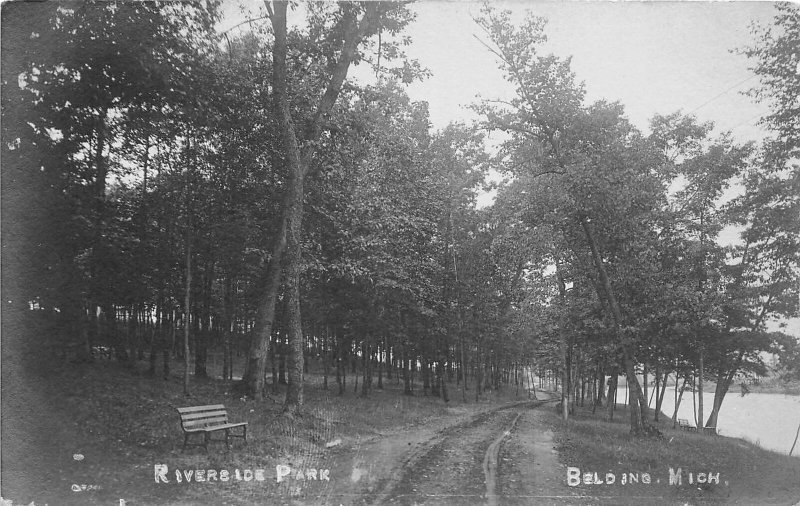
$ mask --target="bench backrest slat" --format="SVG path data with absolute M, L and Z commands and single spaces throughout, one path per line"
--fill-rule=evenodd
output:
M 185 426 L 191 426 L 206 425 L 218 423 L 227 423 L 227 416 L 221 415 L 222 416 L 217 416 L 191 420 L 182 420 L 182 424 Z
M 202 419 L 206 418 L 219 417 L 227 417 L 227 412 L 224 410 L 216 410 L 214 411 L 184 414 L 181 414 L 181 420 L 186 421 Z
M 186 430 L 199 429 L 228 423 L 228 415 L 224 405 L 219 404 L 217 405 L 211 405 L 176 408 L 180 415 L 182 427 Z
M 182 414 L 202 411 L 221 410 L 225 410 L 225 406 L 220 404 L 215 405 L 195 406 L 188 407 L 184 407 L 176 408 L 178 412 Z

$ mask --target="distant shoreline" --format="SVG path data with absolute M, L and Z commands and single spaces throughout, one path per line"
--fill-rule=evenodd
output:
M 792 396 L 800 396 L 800 382 L 793 382 L 785 385 L 775 384 L 773 380 L 768 380 L 757 384 L 747 384 L 748 391 L 745 395 L 757 393 L 762 394 L 776 394 Z M 706 381 L 704 384 L 704 393 L 714 393 L 716 388 L 716 383 L 712 381 Z M 739 383 L 733 383 L 730 388 L 727 395 L 741 395 Z M 624 377 L 619 377 L 618 387 L 622 388 L 627 386 L 626 381 Z M 668 392 L 675 388 L 675 383 L 671 380 L 667 385 Z M 687 384 L 685 393 L 690 394 L 693 388 Z M 655 385 L 652 382 L 649 386 L 654 389 Z

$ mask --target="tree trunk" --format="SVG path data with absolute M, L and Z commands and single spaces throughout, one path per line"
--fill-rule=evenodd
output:
M 588 218 L 584 215 L 581 219 L 581 223 L 591 250 L 593 260 L 612 312 L 615 333 L 620 342 L 620 346 L 623 352 L 623 363 L 630 392 L 629 404 L 631 433 L 635 435 L 643 435 L 649 433 L 650 429 L 643 409 L 642 394 L 635 372 L 635 364 L 631 345 L 627 343 L 627 336 L 622 335 L 622 313 L 601 258 L 598 247 L 590 228 Z
M 248 355 L 248 360 L 243 379 L 246 392 L 253 396 L 261 396 L 263 392 L 267 358 L 274 322 L 278 292 L 281 283 L 282 265 L 283 258 L 288 246 L 288 230 L 290 226 L 292 208 L 297 210 L 295 180 L 296 167 L 289 166 L 290 180 L 283 197 L 279 230 L 273 244 L 272 254 L 265 273 L 265 289 L 262 302 L 259 306 L 255 328 Z M 289 111 L 285 110 L 286 94 L 286 10 L 285 5 L 276 3 L 276 17 L 273 21 L 276 39 L 273 51 L 274 64 L 273 69 L 273 105 L 281 133 L 281 148 L 276 151 L 287 151 L 287 147 L 294 138 L 294 128 Z M 284 153 L 285 157 L 297 156 L 296 146 L 289 146 L 288 153 Z M 288 159 L 283 162 L 288 165 Z
M 377 381 L 377 388 L 381 390 L 383 389 L 383 371 L 384 359 L 386 346 L 386 342 L 385 337 L 380 340 L 380 343 L 377 355 L 378 376 Z
M 354 395 L 358 393 L 359 378 L 358 371 L 358 358 L 357 351 L 358 350 L 354 349 L 351 357 L 351 361 L 352 371 L 354 378 L 354 391 L 353 389 Z
M 567 338 L 563 336 L 561 344 L 562 375 L 561 402 L 561 414 L 562 420 L 567 421 L 569 417 L 569 394 L 570 390 L 569 385 L 569 354 L 567 350 Z
M 136 360 L 140 361 L 144 359 L 144 350 L 148 327 L 148 323 L 145 317 L 146 315 L 144 304 L 140 304 L 136 310 L 140 323 L 138 331 L 135 335 Z M 107 323 L 108 319 L 107 317 L 108 311 L 103 306 L 101 312 L 98 318 L 98 335 L 106 337 L 108 327 Z
M 269 354 L 269 348 L 275 316 L 275 308 L 281 277 L 281 262 L 286 246 L 286 219 L 282 218 L 280 229 L 274 243 L 271 257 L 266 271 L 265 294 L 257 312 L 256 320 L 248 354 L 248 359 L 242 381 L 247 394 L 259 398 L 263 392 L 266 369 L 266 361 Z
M 438 361 L 437 364 L 438 377 L 441 394 L 442 398 L 445 403 L 449 402 L 449 398 L 446 385 L 445 376 L 445 370 L 444 372 L 445 365 L 442 361 Z
M 156 334 L 157 335 L 155 328 L 154 328 L 149 331 L 151 338 L 150 338 L 149 361 L 148 376 L 154 377 L 156 373 L 157 353 L 158 351 Z
M 423 356 L 422 361 L 423 395 L 428 396 L 431 390 L 430 371 L 430 365 L 426 357 Z M 438 396 L 438 388 L 435 388 L 433 394 Z
M 467 378 L 467 368 L 465 346 L 465 341 L 462 334 L 461 330 L 462 322 L 459 316 L 459 328 L 461 355 L 462 384 L 462 401 L 466 402 Z
M 95 136 L 96 134 L 94 160 L 96 170 L 93 190 L 94 204 L 94 234 L 91 253 L 90 276 L 90 288 L 88 306 L 89 325 L 86 327 L 89 352 L 85 358 L 90 362 L 94 359 L 91 354 L 92 344 L 100 343 L 102 335 L 101 323 L 97 314 L 100 307 L 100 301 L 103 296 L 105 282 L 108 274 L 105 269 L 106 247 L 105 229 L 106 221 L 106 191 L 108 171 L 108 162 L 103 152 L 107 143 L 106 136 L 106 127 L 107 111 L 104 107 L 99 113 L 96 121 Z M 121 356 L 117 354 L 118 359 L 122 358 L 121 362 L 126 363 L 128 358 L 127 353 Z
M 617 392 L 618 375 L 619 373 L 616 367 L 611 371 L 611 375 L 609 379 L 607 399 L 607 417 L 609 421 L 613 421 L 613 417 L 616 401 L 616 390 Z
M 284 385 L 288 383 L 286 376 L 286 356 L 288 352 L 288 345 L 282 333 L 278 332 L 275 341 L 275 356 L 278 363 L 278 373 L 277 384 Z
M 717 426 L 719 410 L 733 380 L 736 374 L 740 368 L 746 351 L 742 348 L 734 360 L 731 366 L 727 371 L 720 371 L 716 388 L 712 411 L 706 426 L 715 427 Z M 773 296 L 771 292 L 767 298 L 762 307 L 758 317 L 752 324 L 750 328 L 754 333 L 762 323 L 773 300 Z
M 225 277 L 224 294 L 224 320 L 223 324 L 224 328 L 223 355 L 223 379 L 227 381 L 232 374 L 231 370 L 232 366 L 229 362 L 228 358 L 230 354 L 233 329 L 233 316 L 234 312 L 233 289 L 233 276 L 229 273 Z
M 493 381 L 492 383 L 493 376 L 491 366 L 491 353 L 484 353 L 484 362 L 482 365 L 483 369 L 483 376 L 484 380 L 483 385 L 483 390 L 491 392 L 492 391 Z
M 410 358 L 405 345 L 403 346 L 402 357 L 401 362 L 403 370 L 404 394 L 407 395 L 413 395 L 413 392 L 411 384 L 410 371 Z
M 289 414 L 295 414 L 300 410 L 303 404 L 303 394 L 304 338 L 302 330 L 302 323 L 300 303 L 301 235 L 303 183 L 300 167 L 295 166 L 294 178 L 299 180 L 294 181 L 289 190 L 295 195 L 289 210 L 289 226 L 287 232 L 287 254 L 285 271 L 288 336 L 288 352 L 287 356 L 288 386 L 283 411 Z
M 699 390 L 698 407 L 697 427 L 701 434 L 703 430 L 704 410 L 704 401 L 703 397 L 704 385 L 704 357 L 703 348 L 701 344 L 699 355 L 699 384 L 697 389 Z
M 377 19 L 379 12 L 377 4 L 367 4 L 364 16 L 359 24 L 354 9 L 345 12 L 342 48 L 324 93 L 311 120 L 306 127 L 302 152 L 292 116 L 288 91 L 287 48 L 287 2 L 273 2 L 270 17 L 274 35 L 272 79 L 272 103 L 280 136 L 279 143 L 290 178 L 288 182 L 282 208 L 281 229 L 277 237 L 267 272 L 264 300 L 260 307 L 256 333 L 252 342 L 245 380 L 246 389 L 255 395 L 262 391 L 265 365 L 281 272 L 281 256 L 286 252 L 285 278 L 289 318 L 290 380 L 283 411 L 295 413 L 302 405 L 303 341 L 299 300 L 299 282 L 304 178 L 309 169 L 317 140 L 322 133 L 322 121 L 334 106 L 356 51 L 368 27 Z
M 190 364 L 191 364 L 189 347 L 190 331 L 189 319 L 191 303 L 191 295 L 192 273 L 191 264 L 192 250 L 191 233 L 187 232 L 186 269 L 186 279 L 184 303 L 184 345 L 183 349 L 184 355 L 184 379 L 183 383 L 185 395 L 189 395 L 189 384 Z
M 269 353 L 268 354 L 271 366 L 271 373 L 272 384 L 271 392 L 276 395 L 279 382 L 278 364 L 277 366 L 278 359 L 277 354 L 279 350 L 278 335 L 273 335 L 270 339 Z
M 570 364 L 569 339 L 566 330 L 566 285 L 561 270 L 560 263 L 556 261 L 556 270 L 559 293 L 559 300 L 561 308 L 560 327 L 559 333 L 561 338 L 559 342 L 562 368 L 561 413 L 562 420 L 567 421 L 569 417 L 570 379 Z
M 323 336 L 322 348 L 323 368 L 323 389 L 327 391 L 328 389 L 329 363 L 329 344 L 330 334 L 329 329 L 327 324 L 325 327 L 325 333 Z
M 203 302 L 198 321 L 200 327 L 195 339 L 195 378 L 208 378 L 207 368 L 208 342 L 211 333 L 210 322 L 211 291 L 213 279 L 214 264 L 207 261 L 204 267 L 202 291 Z
M 604 399 L 606 399 L 605 389 L 606 383 L 605 372 L 602 366 L 598 366 L 599 372 L 597 386 L 597 390 L 596 401 L 598 405 L 601 405 Z
M 389 341 L 386 337 L 382 337 L 383 347 L 383 364 L 382 369 L 384 378 L 387 382 L 392 379 L 393 359 L 391 348 Z
M 727 393 L 736 373 L 741 366 L 745 350 L 741 350 L 734 361 L 733 365 L 727 372 L 723 371 L 718 374 L 712 410 L 706 425 L 710 427 L 717 427 L 719 411 L 723 402 L 724 398 Z
M 643 362 L 643 394 L 646 408 L 649 408 L 648 385 L 648 380 L 649 372 L 647 362 Z M 645 415 L 646 417 L 646 412 Z
M 362 387 L 361 396 L 365 398 L 368 396 L 369 384 L 368 380 L 369 372 L 368 370 L 371 358 L 370 357 L 370 351 L 369 347 L 366 342 L 362 342 Z
M 679 392 L 678 387 L 678 383 L 679 377 L 676 371 L 675 394 L 675 406 L 672 420 L 673 422 L 673 430 L 677 425 L 677 413 L 682 400 L 686 385 L 688 381 L 688 377 L 685 377 L 682 385 Z
M 654 418 L 654 422 L 658 422 L 659 418 L 660 405 L 660 388 L 661 384 L 660 367 L 658 363 L 656 363 L 655 372 L 655 381 L 654 394 L 656 398 Z
M 167 336 L 172 334 L 174 327 L 171 318 L 172 313 L 170 312 L 168 317 L 162 305 L 162 318 L 161 316 L 162 325 L 160 329 L 161 337 L 163 370 L 163 379 L 168 381 L 170 374 L 170 355 L 171 343 Z M 169 327 L 168 329 L 164 329 L 163 322 L 166 317 Z
M 341 341 L 338 336 L 333 336 L 336 344 L 335 351 L 336 379 L 338 387 L 338 393 L 340 396 L 344 394 L 346 375 L 345 377 L 346 369 L 344 366 L 343 347 Z
M 657 397 L 656 413 L 655 416 L 657 422 L 660 416 L 659 414 L 663 407 L 663 403 L 666 391 L 667 384 L 669 375 L 669 371 L 666 371 L 663 376 L 661 385 L 661 389 L 660 393 Z M 676 381 L 677 383 L 677 376 Z
M 479 339 L 476 345 L 475 360 L 474 365 L 475 369 L 474 376 L 476 380 L 475 387 L 475 402 L 478 402 L 482 387 L 482 376 L 481 357 L 480 359 L 481 351 L 481 344 Z
M 183 348 L 182 343 L 179 339 L 179 313 L 177 308 L 173 308 L 171 318 L 171 324 L 170 341 L 171 345 L 170 347 L 172 355 L 177 359 L 182 359 L 183 355 Z
M 127 367 L 131 367 L 133 360 L 133 348 L 129 344 L 135 341 L 135 337 L 138 332 L 138 314 L 132 306 L 126 309 L 128 317 L 128 324 L 123 338 L 121 338 L 115 347 L 115 354 L 118 361 Z M 90 318 L 90 328 L 97 328 L 95 319 Z M 130 346 L 132 352 L 127 351 Z M 92 306 L 95 310 L 97 306 Z

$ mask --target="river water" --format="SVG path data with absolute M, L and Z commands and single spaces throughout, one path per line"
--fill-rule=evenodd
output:
M 721 435 L 745 439 L 762 447 L 783 454 L 788 454 L 794 440 L 800 420 L 800 396 L 779 394 L 751 393 L 744 396 L 734 390 L 726 395 L 720 411 L 717 427 Z M 692 392 L 686 391 L 683 396 L 677 417 L 687 419 L 693 426 L 695 422 Z M 674 394 L 672 388 L 668 388 L 661 411 L 671 416 L 674 411 Z M 705 423 L 713 406 L 714 392 L 706 392 L 703 396 Z M 617 391 L 617 403 L 624 403 L 626 399 L 626 387 L 622 386 Z M 799 439 L 792 456 L 800 458 L 800 441 Z

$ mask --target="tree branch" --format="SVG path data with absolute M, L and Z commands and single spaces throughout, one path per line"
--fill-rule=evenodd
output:
M 324 116 L 330 113 L 340 92 L 347 75 L 350 66 L 355 57 L 358 46 L 364 37 L 385 12 L 382 2 L 367 2 L 362 5 L 366 11 L 358 23 L 353 9 L 348 9 L 343 16 L 342 23 L 344 30 L 344 34 L 341 52 L 332 72 L 331 79 L 324 93 L 312 118 L 306 128 L 305 140 L 312 142 L 319 138 L 322 127 L 322 120 Z M 303 154 L 304 170 L 308 172 L 310 165 L 310 158 L 314 149 L 305 149 Z

